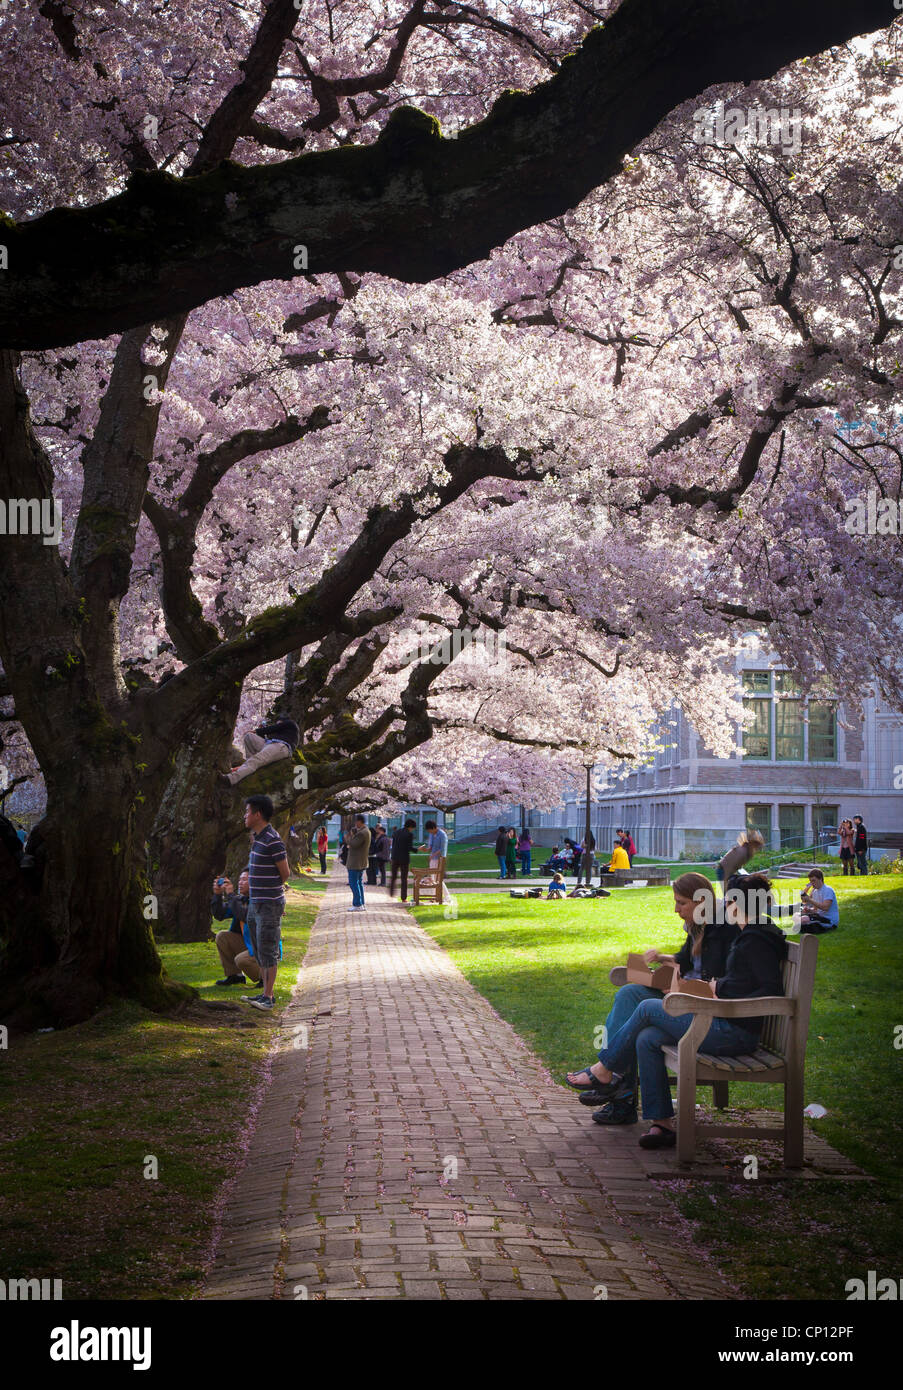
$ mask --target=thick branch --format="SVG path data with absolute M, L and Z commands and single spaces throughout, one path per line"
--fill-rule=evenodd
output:
M 246 168 L 226 164 L 197 179 L 135 173 L 124 193 L 94 208 L 56 210 L 28 223 L 3 228 L 10 270 L 0 278 L 0 342 L 21 347 L 45 348 L 99 337 L 191 308 L 243 286 L 294 278 L 298 271 L 294 247 L 304 243 L 314 271 L 374 271 L 406 281 L 426 282 L 484 257 L 518 231 L 564 213 L 619 171 L 624 158 L 673 108 L 715 83 L 767 78 L 792 61 L 888 25 L 896 15 L 887 0 L 762 0 L 753 6 L 742 0 L 625 0 L 609 21 L 592 32 L 552 79 L 527 93 L 503 95 L 486 120 L 445 142 L 432 118 L 406 109 L 395 113 L 376 144 L 307 154 L 279 164 Z M 253 115 L 255 89 L 235 97 L 244 130 Z M 274 0 L 265 20 L 287 19 L 291 0 Z M 216 146 L 216 132 L 209 126 L 202 147 L 205 154 Z

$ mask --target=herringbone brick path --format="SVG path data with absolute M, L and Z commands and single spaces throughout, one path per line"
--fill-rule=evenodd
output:
M 645 1173 L 662 1159 L 637 1148 L 638 1127 L 602 1129 L 563 1087 L 554 1083 L 534 1056 L 401 905 L 369 887 L 366 913 L 348 914 L 349 892 L 337 874 L 326 891 L 294 995 L 279 1024 L 272 1084 L 265 1095 L 245 1166 L 229 1198 L 221 1238 L 203 1296 L 213 1299 L 273 1298 L 548 1299 L 650 1299 L 731 1297 L 715 1272 L 703 1263 L 677 1222 L 658 1220 L 671 1206 Z

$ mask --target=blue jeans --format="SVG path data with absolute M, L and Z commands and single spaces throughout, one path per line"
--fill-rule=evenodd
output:
M 650 998 L 637 1005 L 627 1022 L 610 1038 L 608 1047 L 600 1050 L 599 1059 L 611 1071 L 626 1074 L 631 1066 L 638 1066 L 643 1118 L 652 1121 L 673 1117 L 674 1113 L 662 1047 L 677 1042 L 688 1031 L 694 1016 L 690 1013 L 674 1017 L 665 1013 L 661 999 Z M 747 1053 L 758 1047 L 758 1037 L 730 1020 L 714 1018 L 699 1050 L 713 1055 Z
M 615 1035 L 629 1020 L 638 1006 L 646 1000 L 661 1000 L 663 996 L 662 992 L 640 984 L 626 984 L 617 990 L 613 1004 L 605 1023 L 608 1039 L 613 1039 Z M 621 1073 L 625 1081 L 631 1084 L 632 1090 L 636 1095 L 637 1085 L 637 1071 L 635 1053 Z M 603 1060 L 601 1051 L 598 1060 Z
M 363 870 L 351 870 L 347 870 L 349 884 L 352 894 L 352 906 L 364 906 Z
M 528 876 L 531 872 L 531 851 L 527 850 L 528 851 L 521 851 L 519 855 L 523 876 Z
M 500 878 L 504 880 L 507 876 L 507 861 L 505 856 L 501 855 L 496 855 L 500 870 Z

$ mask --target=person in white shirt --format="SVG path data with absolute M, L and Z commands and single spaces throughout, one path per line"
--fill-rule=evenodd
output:
M 837 928 L 839 924 L 839 904 L 834 890 L 824 882 L 824 876 L 821 870 L 812 870 L 809 875 L 808 890 L 804 890 L 801 898 L 803 909 L 800 919 L 800 931 L 825 931 Z
M 427 845 L 421 846 L 421 849 L 428 849 L 430 854 L 430 868 L 438 868 L 440 859 L 447 858 L 448 836 L 445 831 L 438 829 L 436 821 L 427 821 L 424 828 L 429 832 Z

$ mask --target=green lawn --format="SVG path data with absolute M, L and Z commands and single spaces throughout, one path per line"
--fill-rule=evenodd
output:
M 248 1107 L 276 1021 L 237 1001 L 241 988 L 216 989 L 212 982 L 222 974 L 214 942 L 159 947 L 169 974 L 198 988 L 202 999 L 228 1000 L 235 1008 L 222 1012 L 191 1004 L 180 1017 L 160 1017 L 127 1002 L 110 1005 L 84 1024 L 56 1033 L 11 1039 L 8 1051 L 0 1053 L 0 1096 L 4 1140 L 0 1156 L 0 1274 L 4 1277 L 60 1277 L 65 1299 L 180 1298 L 192 1295 L 210 1234 L 212 1205 L 221 1183 L 235 1168 Z M 305 952 L 318 901 L 306 880 L 296 879 L 283 924 L 284 957 L 276 984 L 276 1017 L 287 1000 Z M 158 1177 L 144 1177 L 150 1155 L 157 1159 Z
M 741 1187 L 722 1183 L 674 1182 L 672 1189 L 682 1212 L 698 1223 L 698 1237 L 753 1297 L 842 1298 L 844 1281 L 871 1267 L 894 1277 L 903 1246 L 903 1205 L 899 1169 L 903 1140 L 903 1052 L 894 1047 L 894 1029 L 900 1022 L 899 950 L 903 931 L 903 883 L 897 874 L 830 880 L 841 903 L 841 930 L 822 938 L 807 1057 L 806 1100 L 822 1103 L 829 1114 L 815 1125 L 832 1145 L 878 1178 L 877 1183 L 793 1182 Z M 609 899 L 554 902 L 460 895 L 457 920 L 445 921 L 440 907 L 417 908 L 417 919 L 452 956 L 469 980 L 531 1045 L 556 1077 L 593 1057 L 593 1032 L 605 1019 L 613 993 L 607 972 L 631 951 L 651 946 L 673 951 L 684 937 L 669 889 L 657 888 L 616 890 Z M 780 1105 L 780 1088 L 732 1085 L 731 1105 Z

